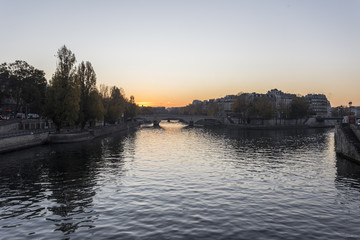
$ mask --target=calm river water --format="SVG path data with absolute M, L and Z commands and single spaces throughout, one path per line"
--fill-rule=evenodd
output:
M 178 123 L 162 123 L 159 129 L 144 127 L 124 135 L 113 135 L 85 143 L 43 146 L 26 150 L 0 155 L 0 239 L 291 239 L 360 239 L 360 166 L 336 157 L 334 150 L 334 131 L 321 129 L 276 131 L 246 131 L 242 130 L 187 128 Z

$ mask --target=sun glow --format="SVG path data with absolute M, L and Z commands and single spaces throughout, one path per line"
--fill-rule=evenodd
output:
M 149 107 L 153 105 L 152 102 L 137 102 L 135 103 L 139 106 Z

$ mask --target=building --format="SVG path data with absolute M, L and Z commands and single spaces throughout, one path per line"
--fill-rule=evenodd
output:
M 291 103 L 294 98 L 296 98 L 296 94 L 293 94 L 285 93 L 277 89 L 272 89 L 265 94 L 270 97 L 274 102 L 275 107 L 276 115 L 278 118 L 289 112 L 290 106 Z
M 357 117 L 360 118 L 360 106 L 352 106 L 351 108 L 351 112 Z
M 273 103 L 275 111 L 275 116 L 278 118 L 285 118 L 289 117 L 290 109 L 292 101 L 297 98 L 296 94 L 285 93 L 280 90 L 276 89 L 270 89 L 266 94 L 256 93 L 257 92 L 249 93 L 243 93 L 246 97 L 246 99 L 251 101 L 256 98 L 266 98 Z M 310 109 L 314 116 L 330 116 L 331 108 L 330 103 L 324 94 L 309 94 L 304 97 L 309 101 Z M 231 115 L 233 110 L 232 111 L 233 104 L 237 97 L 237 95 L 228 95 L 224 97 L 216 99 L 211 99 L 203 101 L 198 100 L 194 100 L 192 104 L 202 104 L 203 110 L 205 112 L 209 105 L 213 103 L 217 104 L 219 108 L 219 115 L 224 116 Z M 356 110 L 356 114 L 360 115 L 360 108 Z
M 304 97 L 309 100 L 310 105 L 310 109 L 316 117 L 317 116 L 323 116 L 323 117 L 332 115 L 331 114 L 331 107 L 330 102 L 329 102 L 324 94 L 308 94 Z
M 276 109 L 282 108 L 280 107 L 282 106 L 289 107 L 293 99 L 296 98 L 296 94 L 293 94 L 285 93 L 277 89 L 273 89 L 269 91 L 266 94 L 275 100 L 275 105 Z

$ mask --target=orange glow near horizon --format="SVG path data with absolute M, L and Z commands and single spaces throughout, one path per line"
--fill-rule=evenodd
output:
M 267 88 L 269 89 L 261 88 L 255 88 L 247 90 L 246 89 L 235 91 L 237 90 L 230 90 L 226 91 L 218 89 L 217 91 L 201 91 L 197 92 L 193 90 L 191 93 L 186 94 L 182 93 L 166 94 L 160 94 L 159 92 L 152 94 L 148 92 L 143 95 L 139 92 L 134 94 L 136 99 L 137 99 L 136 103 L 138 106 L 155 107 L 183 107 L 187 105 L 192 103 L 193 100 L 199 100 L 203 101 L 206 100 L 219 98 L 224 97 L 227 95 L 235 95 L 241 92 L 250 92 L 265 93 L 269 90 L 277 87 Z M 360 106 L 360 97 L 354 98 L 349 97 L 355 95 L 348 92 L 343 92 L 341 95 L 332 93 L 332 91 L 322 92 L 324 91 L 308 90 L 305 88 L 301 89 L 300 87 L 298 91 L 291 90 L 287 88 L 276 88 L 286 93 L 299 94 L 303 96 L 310 93 L 317 94 L 325 94 L 327 98 L 330 102 L 332 107 L 336 107 L 341 105 L 348 106 L 348 104 L 351 100 L 354 106 Z
M 138 106 L 151 107 L 153 106 L 153 103 L 151 102 L 136 102 L 136 103 Z

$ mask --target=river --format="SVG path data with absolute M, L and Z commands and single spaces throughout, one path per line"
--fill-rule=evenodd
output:
M 330 129 L 284 130 L 271 131 L 187 128 L 180 124 L 161 122 L 161 128 L 144 127 L 122 135 L 116 134 L 92 141 L 74 144 L 48 145 L 0 155 L 0 239 L 7 239 L 296 239 L 360 239 L 360 166 L 335 156 L 334 147 L 334 131 Z

